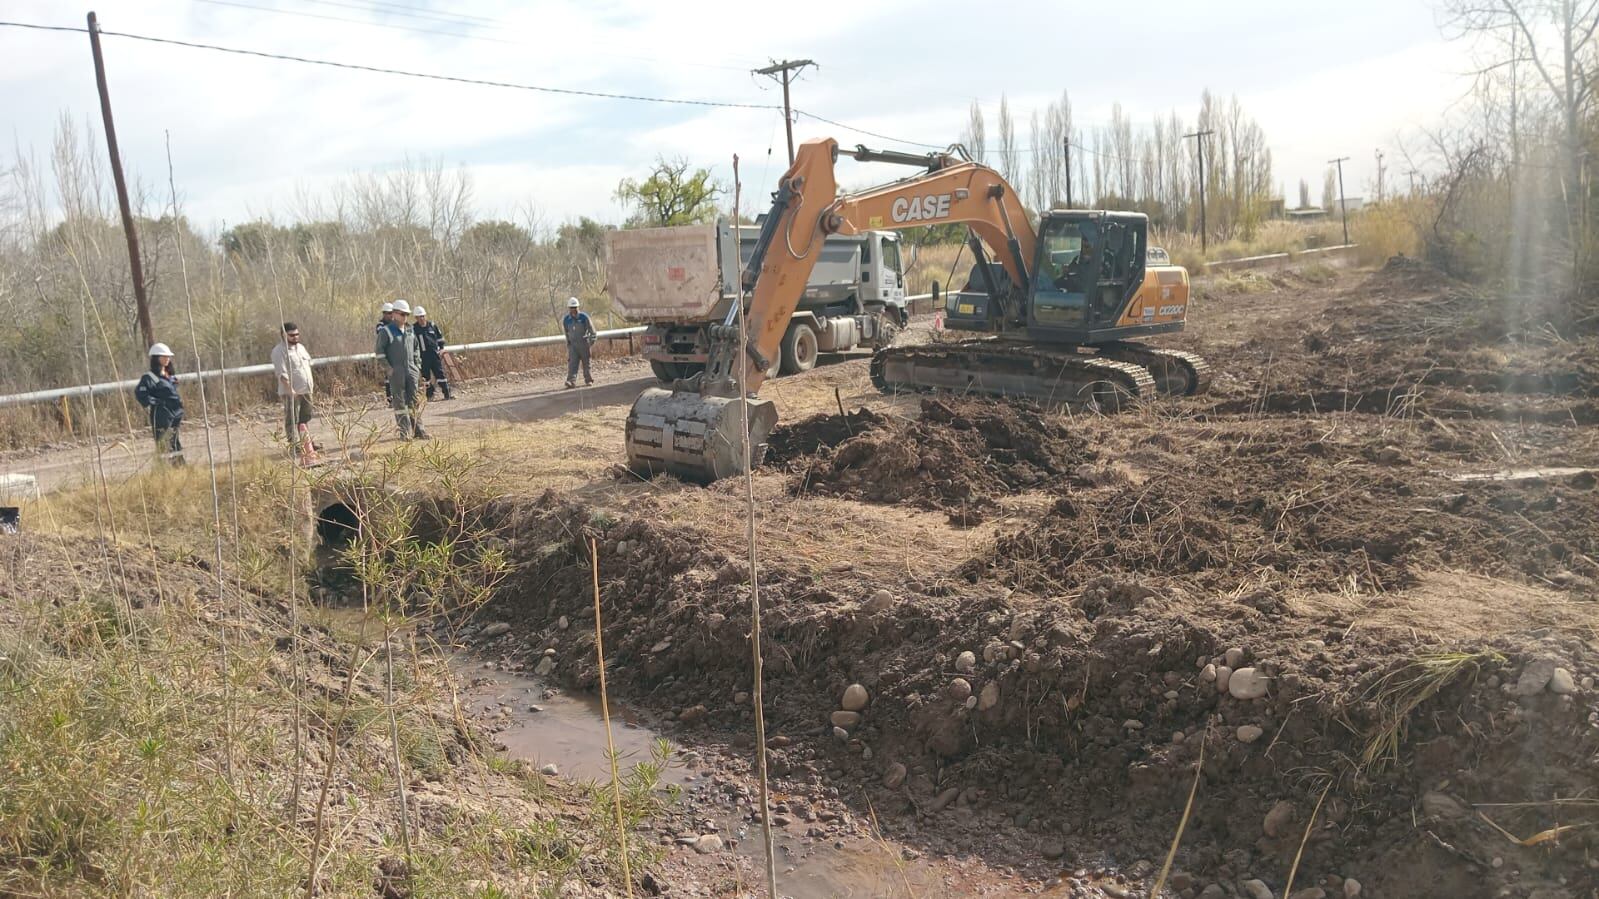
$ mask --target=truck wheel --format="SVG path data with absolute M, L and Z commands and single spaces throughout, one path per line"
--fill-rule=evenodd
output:
M 651 360 L 650 367 L 657 380 L 664 384 L 670 384 L 678 378 L 678 368 L 675 363 Z
M 817 335 L 810 325 L 803 323 L 790 324 L 781 344 L 781 373 L 786 374 L 794 374 L 809 371 L 815 366 L 819 352 Z

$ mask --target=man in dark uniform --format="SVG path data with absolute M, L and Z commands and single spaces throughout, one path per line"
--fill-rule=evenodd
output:
M 451 390 L 443 360 L 446 342 L 439 325 L 429 319 L 425 308 L 419 305 L 414 309 L 416 319 L 414 327 L 420 346 L 421 356 L 421 374 L 426 383 L 426 396 L 431 401 L 435 395 L 435 388 L 442 393 L 444 401 L 451 400 Z

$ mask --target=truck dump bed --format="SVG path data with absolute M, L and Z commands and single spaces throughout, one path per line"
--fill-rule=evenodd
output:
M 730 260 L 724 264 L 718 245 L 718 225 L 710 224 L 661 228 L 616 230 L 605 233 L 605 259 L 608 290 L 615 308 L 630 320 L 644 322 L 709 320 L 723 300 L 723 284 L 736 284 L 737 275 Z
M 718 321 L 724 317 L 738 282 L 739 271 L 752 255 L 758 236 L 757 226 L 744 227 L 737 266 L 732 262 L 734 237 L 731 225 L 720 223 L 662 228 L 617 230 L 605 232 L 606 287 L 615 308 L 630 320 L 644 323 Z M 858 288 L 861 277 L 861 251 L 866 239 L 859 236 L 832 235 L 824 243 L 799 308 L 819 308 L 848 298 Z M 775 246 L 773 252 L 787 251 Z

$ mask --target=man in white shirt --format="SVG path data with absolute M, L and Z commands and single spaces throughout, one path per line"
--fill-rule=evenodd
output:
M 283 324 L 284 339 L 272 349 L 271 360 L 277 377 L 278 395 L 283 400 L 285 431 L 291 449 L 305 464 L 315 461 L 315 447 L 309 437 L 307 425 L 313 416 L 312 397 L 314 390 L 314 381 L 311 357 L 307 349 L 300 341 L 300 333 L 296 324 L 289 322 Z

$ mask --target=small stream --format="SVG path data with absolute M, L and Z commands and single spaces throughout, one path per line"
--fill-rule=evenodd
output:
M 792 899 L 814 899 L 962 895 L 998 896 L 1032 894 L 1019 879 L 1006 878 L 978 863 L 931 862 L 899 843 L 848 836 L 808 837 L 809 823 L 795 819 L 787 826 L 774 828 L 780 892 Z M 463 681 L 474 685 L 463 691 L 464 706 L 473 713 L 503 720 L 506 728 L 495 735 L 507 757 L 525 759 L 536 767 L 554 763 L 563 778 L 602 781 L 609 778 L 604 721 L 598 697 L 555 690 L 541 679 L 476 665 L 460 668 Z M 748 882 L 757 883 L 763 878 L 764 856 L 759 825 L 749 820 L 754 806 L 739 810 L 710 807 L 710 803 L 694 802 L 735 854 L 748 861 Z M 652 748 L 662 739 L 631 708 L 612 702 L 613 732 L 619 759 L 625 765 L 652 759 Z M 662 773 L 661 782 L 681 786 L 691 801 L 708 798 L 730 778 L 712 774 L 695 753 L 678 753 Z
M 785 805 L 808 809 L 806 799 L 774 793 L 775 817 L 787 822 L 773 827 L 779 889 L 788 899 L 874 899 L 966 896 L 1075 895 L 1059 878 L 1046 885 L 990 866 L 976 859 L 929 858 L 901 842 L 821 829 L 806 815 L 785 812 Z M 597 696 L 566 691 L 542 679 L 513 672 L 463 654 L 452 665 L 462 686 L 463 711 L 498 728 L 495 736 L 505 756 L 528 761 L 535 769 L 554 764 L 559 777 L 575 781 L 607 781 L 610 776 L 604 718 Z M 760 828 L 755 819 L 754 784 L 690 750 L 674 747 L 659 782 L 680 787 L 699 827 L 684 838 L 715 832 L 741 864 L 741 879 L 754 896 L 763 894 L 764 860 Z M 614 700 L 611 704 L 613 738 L 623 767 L 653 760 L 664 737 L 649 726 L 648 717 Z M 317 614 L 340 637 L 366 642 L 374 637 L 366 617 L 359 609 L 321 608 Z M 700 856 L 693 847 L 676 845 L 672 856 L 687 865 L 716 866 L 716 854 Z

